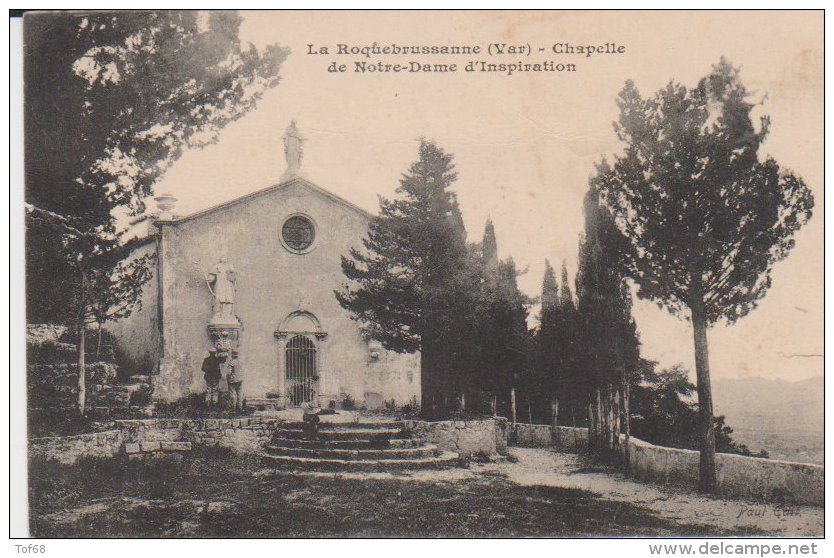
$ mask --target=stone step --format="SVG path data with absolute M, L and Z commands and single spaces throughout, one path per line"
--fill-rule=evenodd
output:
M 294 439 L 282 437 L 273 437 L 271 441 L 273 445 L 289 448 L 307 448 L 330 449 L 357 449 L 404 448 L 421 446 L 423 442 L 422 439 L 401 438 L 385 439 L 319 440 Z
M 375 440 L 404 437 L 404 433 L 401 429 L 387 428 L 351 428 L 353 429 L 334 430 L 320 429 L 318 433 L 318 440 L 363 440 L 368 439 Z M 306 435 L 302 430 L 290 429 L 280 427 L 275 429 L 275 438 L 306 439 Z
M 439 453 L 436 445 L 427 445 L 419 447 L 396 449 L 364 449 L 360 450 L 344 449 L 298 448 L 289 448 L 278 446 L 268 445 L 265 450 L 271 455 L 291 457 L 299 457 L 324 460 L 367 461 L 399 459 L 420 459 L 434 457 Z
M 402 421 L 378 421 L 356 422 L 347 422 L 329 421 L 323 418 L 319 424 L 319 430 L 392 430 L 390 429 L 402 430 L 404 425 Z M 289 430 L 303 430 L 303 421 L 289 421 L 276 424 L 279 428 Z
M 290 456 L 282 456 L 265 454 L 263 458 L 276 467 L 299 470 L 324 471 L 385 471 L 442 468 L 456 466 L 459 462 L 457 454 L 450 452 L 444 452 L 439 455 L 431 457 L 410 459 L 385 459 L 360 461 L 354 460 L 330 459 L 318 459 Z
M 191 442 L 183 441 L 145 441 L 147 442 L 136 443 L 126 442 L 123 447 L 125 454 L 135 454 L 159 452 L 189 452 L 193 449 Z
M 109 386 L 109 391 L 116 393 L 122 393 L 131 394 L 138 391 L 148 388 L 148 384 L 134 383 L 128 384 L 120 384 Z
M 280 408 L 280 400 L 276 398 L 246 398 L 246 402 L 247 406 L 261 411 L 266 410 L 276 410 Z

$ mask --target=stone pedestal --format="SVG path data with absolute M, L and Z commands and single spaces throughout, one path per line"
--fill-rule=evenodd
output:
M 219 350 L 226 351 L 239 348 L 241 324 L 237 321 L 213 321 L 208 324 L 207 329 L 213 346 Z

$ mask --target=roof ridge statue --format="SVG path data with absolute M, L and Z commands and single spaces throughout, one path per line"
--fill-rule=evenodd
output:
M 298 129 L 296 121 L 292 120 L 290 124 L 286 130 L 283 138 L 285 155 L 287 163 L 287 168 L 282 179 L 287 179 L 300 175 L 301 164 L 303 157 L 303 144 L 306 138 L 302 136 Z

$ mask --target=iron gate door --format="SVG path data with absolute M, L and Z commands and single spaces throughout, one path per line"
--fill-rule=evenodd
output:
M 318 376 L 316 364 L 316 347 L 313 341 L 303 335 L 296 335 L 289 340 L 286 346 L 285 357 L 285 364 L 287 397 L 291 405 L 299 405 L 303 403 L 313 401 L 317 392 Z

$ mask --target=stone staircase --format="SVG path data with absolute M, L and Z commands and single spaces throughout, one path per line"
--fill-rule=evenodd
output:
M 266 446 L 266 459 L 274 465 L 282 468 L 324 471 L 389 471 L 449 467 L 457 465 L 459 456 L 452 452 L 443 452 L 435 445 L 426 443 L 420 439 L 411 437 L 399 421 L 327 422 L 323 416 L 316 440 L 308 439 L 302 429 L 303 423 L 299 421 L 285 422 L 276 426 L 273 437 Z

